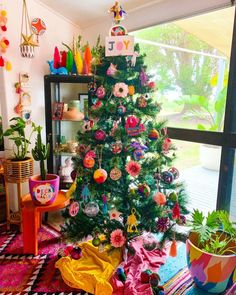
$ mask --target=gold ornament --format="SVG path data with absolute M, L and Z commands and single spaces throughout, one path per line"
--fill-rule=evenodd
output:
M 20 46 L 28 45 L 34 47 L 38 46 L 38 43 L 33 40 L 33 36 L 35 35 L 32 34 L 28 36 L 22 33 L 23 42 L 22 42 Z
M 119 180 L 121 178 L 122 174 L 122 172 L 116 167 L 114 168 L 110 171 L 110 178 L 115 181 Z
M 136 216 L 135 217 L 136 209 L 134 208 L 133 207 L 131 211 L 131 215 L 129 215 L 127 219 L 127 223 L 126 224 L 128 225 L 127 230 L 127 232 L 131 233 L 134 232 L 138 232 L 137 226 L 138 224 Z

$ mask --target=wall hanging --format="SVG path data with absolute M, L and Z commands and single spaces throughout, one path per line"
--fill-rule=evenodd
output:
M 10 43 L 8 39 L 6 38 L 5 33 L 7 30 L 7 12 L 6 10 L 2 8 L 2 4 L 1 3 L 0 10 L 0 67 L 4 67 L 7 71 L 10 71 L 12 67 L 10 61 L 7 60 L 5 56 L 4 56 L 8 48 Z

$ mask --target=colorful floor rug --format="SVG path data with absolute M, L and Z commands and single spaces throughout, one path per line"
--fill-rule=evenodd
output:
M 23 295 L 28 294 L 36 295 L 51 294 L 62 294 L 81 295 L 86 293 L 78 290 L 72 289 L 65 284 L 62 279 L 59 270 L 54 267 L 57 257 L 58 250 L 63 246 L 60 237 L 60 233 L 48 226 L 43 226 L 39 232 L 39 255 L 36 256 L 23 254 L 23 246 L 22 235 L 16 232 L 4 232 L 0 233 L 0 295 L 21 294 Z M 208 294 L 195 286 L 187 270 L 186 265 L 185 244 L 179 244 L 178 249 L 178 256 L 174 258 L 169 257 L 165 265 L 161 266 L 159 273 L 165 288 L 165 295 L 204 295 Z M 224 293 L 224 295 L 236 295 L 236 284 L 231 289 Z

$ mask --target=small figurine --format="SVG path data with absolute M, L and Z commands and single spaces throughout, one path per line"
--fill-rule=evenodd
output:
M 123 20 L 126 13 L 122 8 L 118 1 L 117 2 L 116 0 L 115 5 L 114 5 L 109 9 L 109 13 L 112 13 L 113 11 L 114 17 L 114 22 L 117 24 L 119 24 L 121 20 Z
M 54 75 L 55 74 L 64 75 L 68 75 L 68 72 L 66 68 L 65 67 L 61 67 L 57 69 L 53 67 L 55 66 L 53 65 L 54 61 L 52 59 L 51 61 L 47 61 L 48 65 L 49 63 L 50 73 Z
M 65 160 L 65 165 L 60 167 L 59 174 L 59 175 L 61 178 L 62 182 L 71 183 L 73 182 L 73 179 L 71 177 L 71 172 L 73 171 L 73 167 L 72 162 L 70 157 L 67 157 Z

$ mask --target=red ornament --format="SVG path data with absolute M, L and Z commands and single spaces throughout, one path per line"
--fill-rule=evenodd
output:
M 4 60 L 2 56 L 0 56 L 0 67 L 4 67 Z
M 95 163 L 95 162 L 94 158 L 90 157 L 85 157 L 83 161 L 83 163 L 84 167 L 89 169 L 94 167 Z
M 176 202 L 172 210 L 172 215 L 173 219 L 179 219 L 180 217 L 180 207 L 178 203 L 179 202 Z
M 149 82 L 147 86 L 149 87 L 147 88 L 154 89 L 156 87 L 155 82 L 151 81 L 152 82 Z
M 96 182 L 100 184 L 100 183 L 104 183 L 105 182 L 107 178 L 107 174 L 106 170 L 105 170 L 101 168 L 100 168 L 96 170 L 95 171 L 93 177 L 95 181 Z
M 96 140 L 101 141 L 105 140 L 106 136 L 106 133 L 102 130 L 97 130 L 94 135 Z
M 157 193 L 153 195 L 153 201 L 157 203 L 156 204 L 161 206 L 166 204 L 166 197 L 163 193 L 159 192 L 157 192 Z

